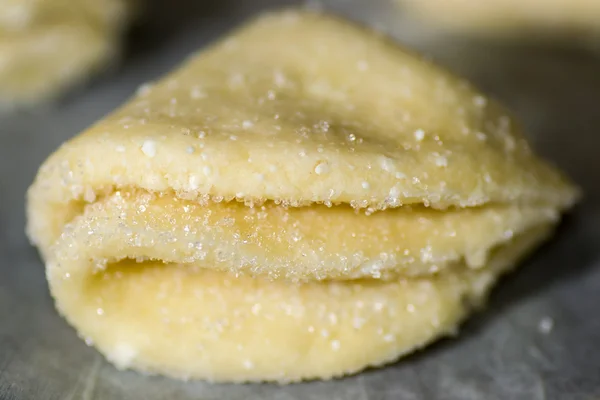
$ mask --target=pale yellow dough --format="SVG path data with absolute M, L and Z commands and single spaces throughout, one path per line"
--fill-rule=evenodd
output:
M 36 103 L 55 96 L 68 87 L 73 85 L 105 65 L 117 54 L 121 33 L 131 9 L 132 0 L 0 0 L 0 103 L 5 106 Z
M 562 211 L 574 204 L 578 191 L 556 170 L 536 157 L 522 137 L 519 126 L 505 110 L 464 82 L 371 32 L 335 18 L 309 12 L 289 11 L 265 15 L 189 60 L 182 68 L 153 85 L 145 85 L 129 103 L 60 148 L 45 162 L 28 194 L 28 233 L 45 258 L 48 280 L 58 309 L 88 342 L 92 343 L 116 365 L 178 377 L 230 381 L 292 381 L 339 376 L 391 361 L 454 330 L 473 307 L 481 303 L 495 279 L 550 234 Z
M 445 0 L 395 0 L 408 10 L 442 28 L 475 33 L 487 36 L 522 38 L 526 40 L 538 39 L 581 40 L 600 38 L 600 2 L 595 0 Z

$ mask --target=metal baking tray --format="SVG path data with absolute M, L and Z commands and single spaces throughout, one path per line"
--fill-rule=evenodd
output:
M 399 13 L 390 1 L 326 0 L 310 3 L 377 27 L 476 83 L 480 87 L 510 106 L 521 118 L 530 133 L 530 140 L 537 150 L 569 173 L 585 191 L 585 199 L 562 225 L 557 236 L 521 266 L 519 270 L 502 280 L 490 299 L 488 307 L 463 326 L 458 337 L 443 340 L 390 366 L 332 382 L 313 382 L 284 386 L 265 384 L 233 385 L 177 381 L 116 370 L 93 349 L 86 346 L 56 313 L 48 293 L 42 263 L 24 235 L 24 194 L 40 163 L 62 143 L 125 101 L 141 83 L 158 77 L 244 19 L 262 9 L 295 3 L 278 0 L 231 1 L 150 1 L 147 23 L 132 34 L 121 66 L 52 106 L 0 116 L 0 399 L 148 399 L 275 399 L 279 400 L 334 399 L 442 399 L 446 400 L 493 399 L 600 399 L 600 56 L 575 50 L 434 35 Z

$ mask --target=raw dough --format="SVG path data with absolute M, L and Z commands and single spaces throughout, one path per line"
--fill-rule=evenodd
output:
M 0 101 L 5 107 L 16 104 L 27 104 L 44 100 L 57 94 L 65 88 L 81 80 L 92 72 L 103 66 L 116 55 L 119 45 L 120 35 L 131 6 L 132 0 L 0 0 Z
M 391 361 L 452 331 L 473 307 L 481 303 L 495 279 L 551 233 L 561 211 L 573 205 L 578 193 L 561 174 L 532 154 L 510 114 L 464 82 L 375 34 L 338 19 L 310 12 L 288 11 L 265 15 L 189 60 L 181 69 L 152 85 L 143 86 L 129 103 L 59 149 L 45 162 L 28 194 L 28 233 L 45 258 L 50 288 L 60 313 L 116 365 L 179 377 L 231 381 L 327 379 Z
M 475 32 L 480 35 L 488 35 L 498 37 L 516 37 L 528 40 L 544 38 L 550 38 L 564 40 L 598 39 L 600 35 L 600 2 L 594 0 L 484 0 L 395 0 L 417 15 L 441 27 L 464 31 Z

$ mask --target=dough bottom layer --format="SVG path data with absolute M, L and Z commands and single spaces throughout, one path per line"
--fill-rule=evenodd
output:
M 441 336 L 453 333 L 458 325 L 476 305 L 480 305 L 497 277 L 551 232 L 550 226 L 543 226 L 517 237 L 509 244 L 495 251 L 487 267 L 479 270 L 457 269 L 426 278 L 415 278 L 392 281 L 364 280 L 338 282 L 330 281 L 295 284 L 283 281 L 268 281 L 195 267 L 151 261 L 124 260 L 95 271 L 90 264 L 89 271 L 68 276 L 59 264 L 48 264 L 48 274 L 51 290 L 60 311 L 86 341 L 95 346 L 118 367 L 168 375 L 176 378 L 242 382 L 253 381 L 290 382 L 311 379 L 327 379 L 357 372 L 367 367 L 389 363 Z

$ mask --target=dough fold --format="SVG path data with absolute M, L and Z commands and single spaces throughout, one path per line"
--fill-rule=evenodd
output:
M 561 213 L 576 201 L 578 193 L 565 177 L 530 151 L 510 113 L 463 81 L 405 51 L 380 36 L 333 17 L 310 12 L 288 11 L 266 14 L 189 60 L 182 68 L 154 84 L 143 86 L 130 102 L 57 150 L 43 165 L 28 193 L 28 234 L 44 258 L 50 289 L 60 313 L 115 365 L 178 377 L 224 381 L 292 381 L 333 378 L 392 361 L 454 330 L 475 306 L 480 305 L 496 279 L 551 233 Z

